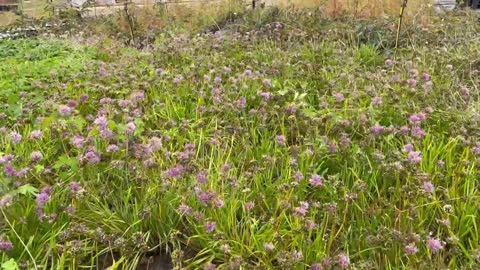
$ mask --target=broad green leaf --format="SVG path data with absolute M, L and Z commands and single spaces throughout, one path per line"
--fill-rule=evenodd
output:
M 66 165 L 70 167 L 74 171 L 78 169 L 78 162 L 77 158 L 73 157 L 69 157 L 65 155 L 62 155 L 57 161 L 53 167 L 53 168 L 58 169 Z
M 27 195 L 27 194 L 36 196 L 37 192 L 38 194 L 38 189 L 28 184 L 21 186 L 17 189 L 17 192 L 23 195 Z
M 19 269 L 17 264 L 15 260 L 12 257 L 11 259 L 3 263 L 2 262 L 1 268 L 4 270 L 17 270 Z

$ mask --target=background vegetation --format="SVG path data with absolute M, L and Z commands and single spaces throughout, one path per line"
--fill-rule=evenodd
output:
M 347 13 L 332 19 L 323 9 L 273 8 L 246 11 L 234 6 L 213 16 L 214 10 L 132 10 L 129 18 L 123 13 L 96 19 L 63 19 L 63 26 L 40 38 L 0 41 L 0 162 L 2 169 L 0 187 L 0 261 L 4 269 L 105 269 L 330 269 L 477 269 L 480 263 L 478 154 L 480 156 L 478 89 L 479 82 L 480 28 L 475 14 L 461 11 L 419 20 L 412 16 L 402 31 L 397 60 L 393 59 L 396 26 L 394 17 L 362 18 Z

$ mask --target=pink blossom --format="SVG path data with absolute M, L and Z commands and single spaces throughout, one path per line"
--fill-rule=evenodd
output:
M 432 253 L 434 254 L 440 251 L 443 247 L 442 243 L 437 239 L 431 238 L 430 237 L 427 241 L 427 246 Z
M 309 182 L 312 186 L 319 187 L 323 186 L 323 178 L 319 175 L 315 175 L 317 174 L 313 175 L 312 176 L 309 180 Z

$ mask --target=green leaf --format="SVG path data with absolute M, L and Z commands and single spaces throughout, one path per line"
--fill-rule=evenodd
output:
M 34 168 L 35 168 L 35 172 L 38 173 L 39 173 L 43 172 L 44 168 L 44 166 L 40 164 L 36 164 Z
M 78 161 L 75 157 L 69 157 L 65 155 L 62 155 L 57 161 L 54 166 L 53 168 L 56 169 L 58 169 L 62 167 L 63 166 L 68 166 L 74 171 L 78 169 L 79 162 Z
M 17 264 L 15 260 L 13 258 L 9 260 L 3 263 L 2 262 L 1 268 L 4 270 L 17 270 L 19 269 Z
M 83 129 L 87 123 L 85 119 L 81 117 L 78 117 L 73 120 L 73 121 L 78 130 L 83 130 Z
M 116 127 L 116 123 L 112 120 L 108 120 L 108 128 L 113 131 L 113 129 L 114 131 Z
M 17 189 L 17 192 L 23 195 L 27 195 L 27 194 L 36 196 L 38 192 L 38 189 L 28 184 L 21 186 Z
M 283 90 L 279 90 L 277 93 L 282 96 L 283 96 L 288 93 L 289 90 L 287 89 L 281 89 Z
M 125 259 L 123 256 L 119 261 L 115 262 L 114 260 L 114 262 L 111 266 L 106 269 L 110 270 L 114 270 L 118 269 L 118 268 L 122 263 Z

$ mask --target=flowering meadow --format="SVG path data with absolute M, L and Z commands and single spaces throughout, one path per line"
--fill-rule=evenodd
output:
M 401 47 L 394 58 L 395 21 L 326 18 L 300 10 L 245 15 L 240 24 L 228 24 L 216 32 L 191 32 L 170 28 L 161 31 L 148 46 L 133 48 L 110 38 L 85 34 L 62 37 L 0 41 L 0 264 L 3 269 L 432 269 L 480 269 L 480 201 L 478 167 L 480 163 L 480 23 L 470 14 L 445 15 L 426 25 L 407 25 L 401 35 Z

